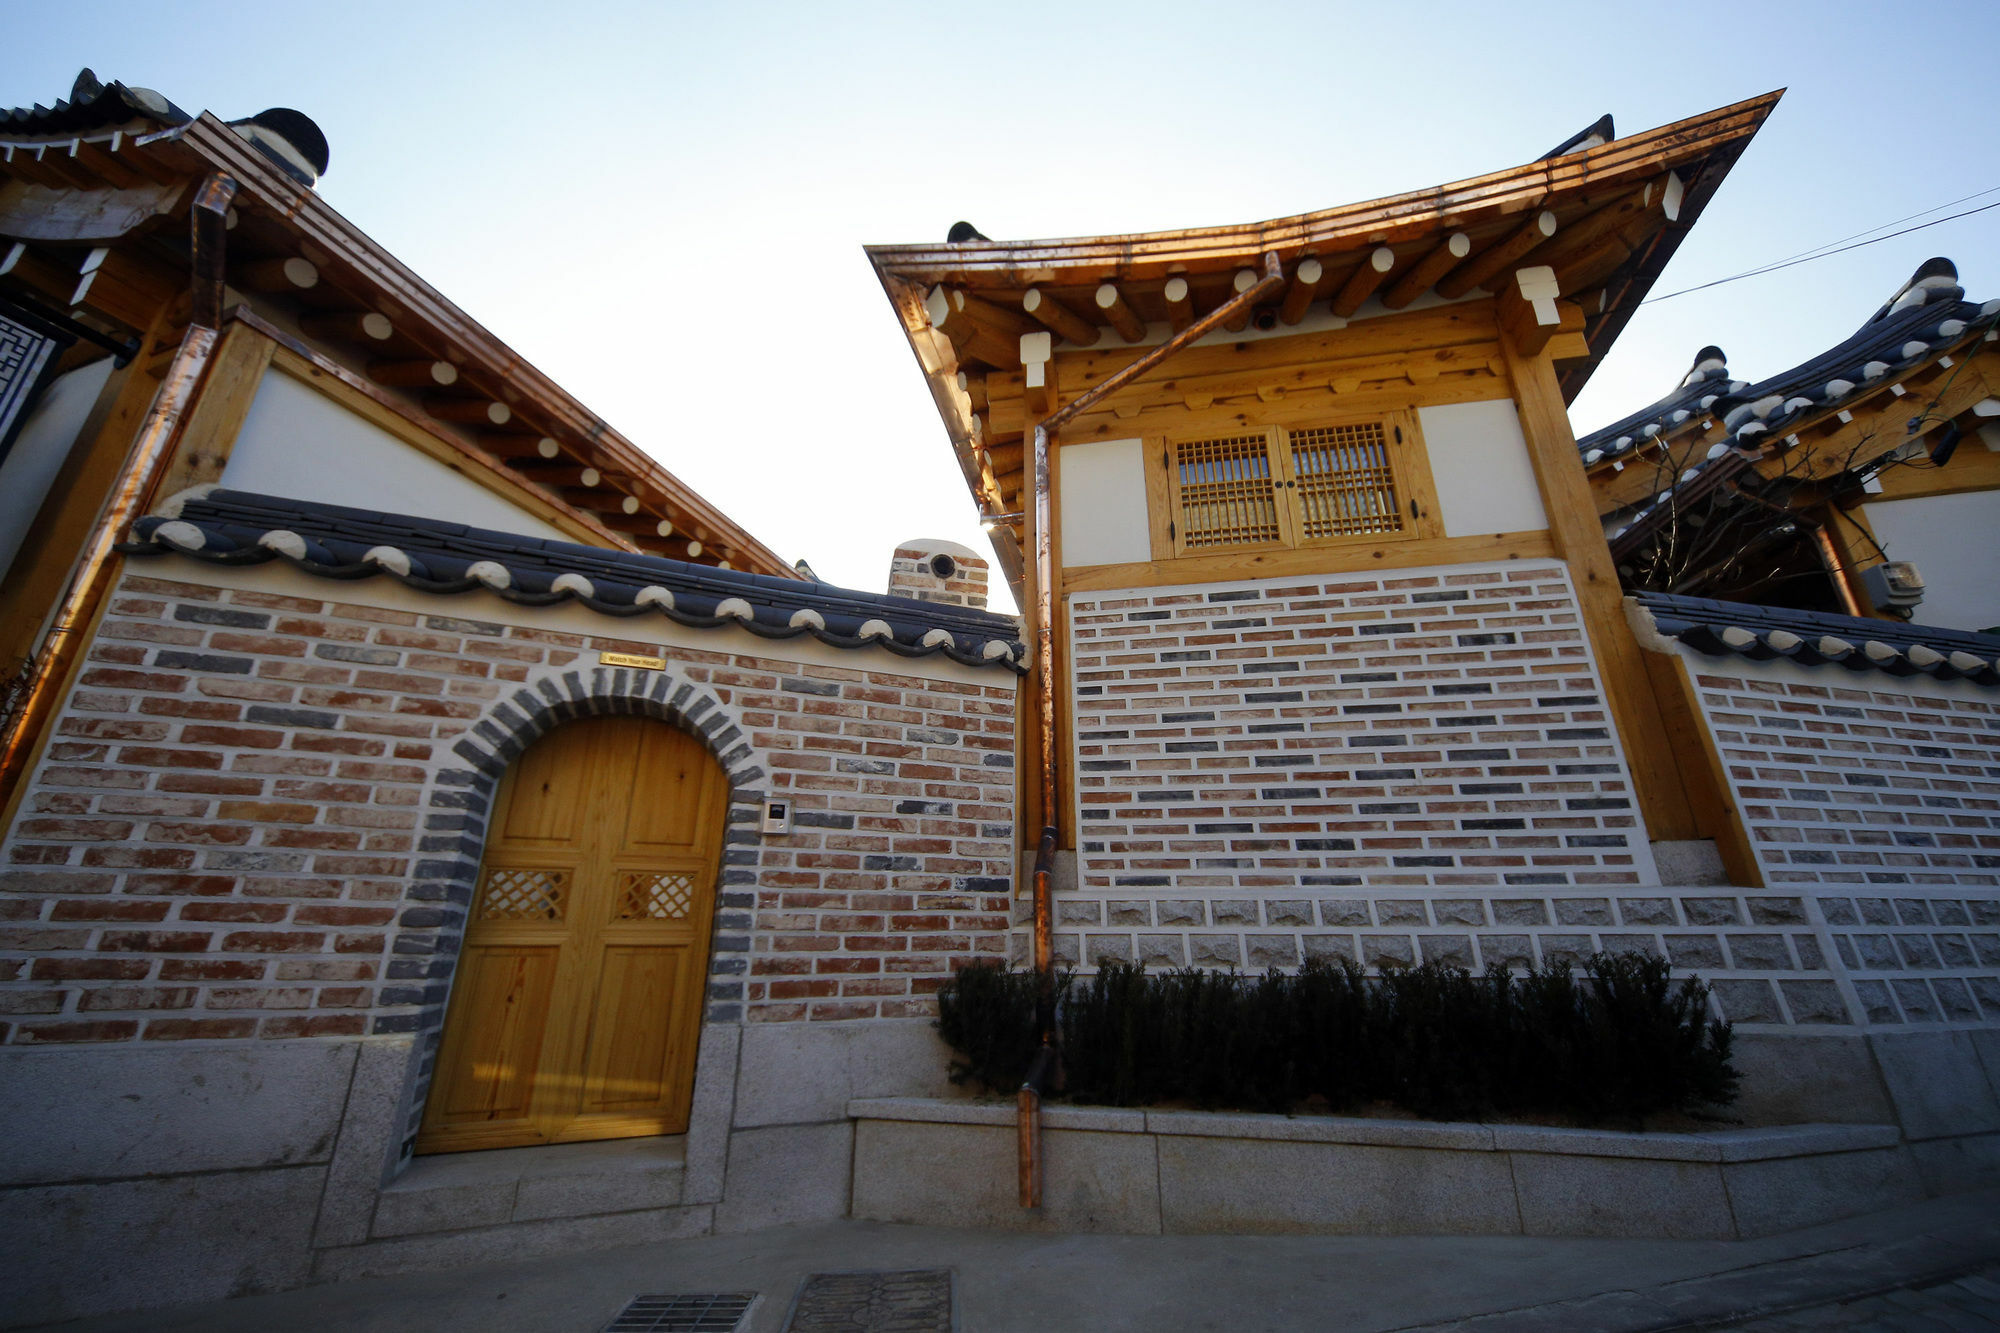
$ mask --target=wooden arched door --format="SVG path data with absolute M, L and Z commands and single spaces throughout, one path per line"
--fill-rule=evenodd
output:
M 728 791 L 722 768 L 697 739 L 664 722 L 618 717 L 570 722 L 537 741 L 511 767 L 498 792 L 417 1151 L 440 1152 L 683 1132 L 686 1128 Z

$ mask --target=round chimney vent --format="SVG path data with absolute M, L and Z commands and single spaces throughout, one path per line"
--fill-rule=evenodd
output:
M 957 571 L 958 567 L 956 561 L 949 555 L 940 553 L 933 556 L 929 562 L 929 567 L 932 573 L 941 580 L 949 580 Z

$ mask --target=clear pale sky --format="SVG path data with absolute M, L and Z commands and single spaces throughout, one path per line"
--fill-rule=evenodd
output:
M 323 197 L 588 405 L 783 554 L 851 587 L 881 588 L 897 540 L 926 534 L 986 548 L 929 396 L 861 246 L 938 239 L 961 217 L 998 239 L 1058 236 L 1261 220 L 1438 184 L 1532 160 L 1608 110 L 1626 134 L 1780 87 L 1790 90 L 1655 287 L 1656 295 L 1711 281 L 2000 185 L 2000 147 L 1985 86 L 2000 37 L 1998 3 L 1369 5 L 1001 3 L 850 4 L 380 3 L 255 7 L 202 0 L 79 8 L 43 2 L 12 11 L 0 57 L 0 106 L 55 101 L 82 66 L 231 119 L 283 104 L 313 116 L 332 144 Z M 1705 342 L 1720 343 L 1736 376 L 1754 380 L 1802 360 L 1852 332 L 1929 255 L 1950 255 L 1974 300 L 2000 296 L 2000 208 L 1827 259 L 1644 307 L 1572 410 L 1581 433 L 1666 393 Z M 1997 192 L 1926 217 L 2000 200 Z

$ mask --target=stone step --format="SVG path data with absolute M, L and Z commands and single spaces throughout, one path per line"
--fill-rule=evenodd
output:
M 679 1206 L 685 1172 L 685 1136 L 667 1136 L 436 1155 L 418 1157 L 380 1193 L 370 1233 L 376 1239 L 508 1224 Z

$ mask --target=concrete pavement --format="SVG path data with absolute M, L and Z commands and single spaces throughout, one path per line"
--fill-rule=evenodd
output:
M 813 1273 L 940 1269 L 952 1272 L 957 1328 L 972 1333 L 1024 1330 L 1370 1330 L 1461 1329 L 1478 1333 L 1731 1327 L 1755 1319 L 1757 1328 L 1812 1327 L 1810 1311 L 1849 1299 L 1943 1288 L 1943 1280 L 2000 1266 L 2000 1190 L 1939 1199 L 1778 1236 L 1749 1241 L 1658 1241 L 1500 1237 L 1156 1236 L 1034 1235 L 837 1222 L 367 1280 L 66 1324 L 66 1333 L 266 1333 L 594 1333 L 639 1294 L 756 1292 L 742 1333 L 781 1333 L 800 1283 Z M 1882 1327 L 1972 1327 L 1958 1308 L 1977 1283 L 1958 1289 L 1949 1319 L 1888 1301 L 1873 1318 Z

